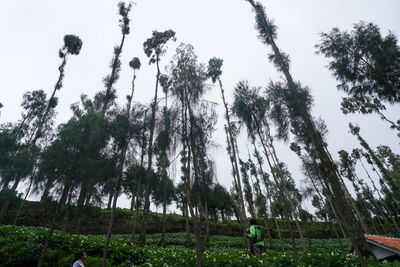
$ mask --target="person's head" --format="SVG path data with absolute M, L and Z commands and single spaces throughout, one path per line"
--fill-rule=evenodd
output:
M 250 219 L 250 225 L 257 225 L 257 223 L 255 219 Z
M 79 260 L 84 261 L 86 258 L 86 254 L 85 252 L 81 252 L 77 254 L 76 253 L 75 260 Z

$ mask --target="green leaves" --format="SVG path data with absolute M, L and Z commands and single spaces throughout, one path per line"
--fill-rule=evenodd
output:
M 160 234 L 149 235 L 148 240 L 150 247 L 142 248 L 129 244 L 130 235 L 114 235 L 109 246 L 109 258 L 111 266 L 151 266 L 155 267 L 170 266 L 186 266 L 190 267 L 195 265 L 195 254 L 194 250 L 181 247 L 185 238 L 185 233 L 167 234 L 168 248 L 153 247 L 159 240 Z M 268 250 L 263 256 L 253 257 L 249 251 L 242 249 L 242 241 L 241 237 L 211 236 L 211 243 L 212 247 L 203 254 L 203 266 L 233 266 L 237 267 L 260 266 L 280 266 L 285 267 L 298 266 L 292 252 L 284 252 Z M 8 266 L 34 266 L 37 262 L 47 232 L 47 228 L 29 227 L 17 227 L 14 233 L 12 243 L 8 238 L 10 226 L 0 226 L 0 256 L 2 260 L 1 264 Z M 86 262 L 84 266 L 100 262 L 97 257 L 101 257 L 104 244 L 104 237 L 91 235 L 71 235 L 56 231 L 51 241 L 47 261 L 48 266 L 66 266 L 77 252 L 85 251 L 91 260 Z M 358 259 L 340 252 L 337 241 L 330 239 L 312 239 L 312 251 L 300 252 L 299 256 L 303 266 L 360 266 Z M 388 266 L 370 259 L 367 262 L 373 266 Z M 290 241 L 285 239 L 285 247 L 290 248 Z M 277 249 L 279 240 L 274 239 Z
M 221 68 L 223 64 L 223 60 L 215 57 L 211 59 L 210 58 L 207 73 L 207 75 L 211 78 L 213 83 L 215 83 L 217 79 L 221 76 L 222 72 Z
M 78 55 L 80 52 L 82 46 L 82 42 L 80 38 L 78 36 L 74 35 L 65 35 L 64 38 L 64 45 L 63 50 L 65 50 L 67 54 L 76 55 Z
M 159 60 L 159 57 L 163 55 L 166 51 L 164 47 L 169 40 L 175 41 L 176 40 L 175 36 L 175 32 L 172 30 L 168 30 L 163 32 L 159 32 L 155 30 L 155 31 L 152 32 L 152 37 L 146 40 L 143 45 L 146 56 L 150 58 L 149 64 L 152 64 Z
M 129 62 L 129 66 L 133 69 L 136 70 L 139 70 L 141 66 L 141 63 L 139 58 L 135 57 Z
M 366 23 L 361 21 L 353 27 L 352 31 L 341 31 L 337 28 L 333 28 L 330 32 L 321 34 L 321 42 L 316 47 L 318 51 L 330 60 L 328 67 L 340 83 L 337 87 L 346 92 L 353 97 L 368 96 L 373 97 L 377 97 L 381 100 L 391 102 L 389 103 L 400 102 L 400 77 L 398 71 L 400 67 L 400 47 L 398 46 L 396 37 L 391 33 L 385 36 L 381 35 L 379 27 L 372 23 Z

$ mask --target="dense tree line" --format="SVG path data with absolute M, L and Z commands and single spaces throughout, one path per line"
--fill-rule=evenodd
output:
M 104 79 L 104 89 L 98 92 L 92 99 L 83 94 L 80 102 L 71 104 L 72 117 L 65 123 L 54 126 L 58 101 L 55 93 L 62 88 L 65 77 L 65 67 L 70 55 L 79 55 L 82 45 L 81 39 L 74 35 L 66 35 L 58 56 L 61 60 L 58 78 L 50 97 L 42 89 L 24 93 L 21 105 L 23 112 L 19 121 L 0 124 L 0 184 L 3 201 L 0 213 L 0 223 L 4 220 L 10 205 L 10 197 L 18 194 L 17 187 L 24 182 L 28 185 L 21 197 L 25 200 L 32 193 L 39 195 L 41 202 L 56 201 L 57 206 L 38 266 L 42 265 L 60 211 L 65 210 L 63 231 L 69 231 L 68 224 L 73 220 L 80 227 L 85 206 L 104 206 L 111 210 L 103 255 L 103 267 L 106 263 L 108 246 L 112 232 L 118 198 L 123 193 L 131 199 L 132 223 L 132 242 L 145 247 L 148 221 L 151 203 L 162 208 L 163 222 L 160 246 L 165 246 L 165 220 L 168 206 L 175 203 L 186 219 L 186 247 L 191 246 L 190 231 L 195 233 L 197 266 L 202 266 L 201 255 L 210 244 L 209 222 L 233 217 L 242 225 L 244 246 L 249 247 L 247 236 L 248 216 L 262 221 L 272 248 L 272 230 L 276 231 L 283 252 L 284 247 L 278 220 L 283 220 L 290 234 L 296 259 L 301 264 L 295 241 L 296 233 L 300 236 L 303 251 L 308 249 L 303 232 L 309 220 L 322 220 L 333 227 L 336 236 L 349 238 L 361 262 L 371 253 L 364 237 L 365 233 L 386 234 L 400 231 L 400 156 L 387 146 L 371 147 L 363 137 L 360 126 L 349 124 L 350 133 L 359 141 L 361 146 L 350 151 L 340 150 L 338 154 L 339 162 L 333 159 L 325 137 L 328 130 L 324 121 L 312 113 L 313 98 L 308 87 L 293 78 L 289 56 L 280 50 L 276 42 L 278 28 L 267 15 L 265 7 L 259 2 L 246 0 L 255 13 L 256 27 L 260 41 L 272 49 L 268 59 L 284 77 L 281 81 L 272 81 L 263 88 L 251 85 L 248 81 L 238 81 L 233 90 L 233 103 L 227 103 L 223 81 L 223 59 L 212 57 L 207 64 L 200 63 L 191 44 L 179 44 L 164 72 L 160 69 L 169 44 L 177 40 L 174 30 L 156 31 L 142 44 L 145 54 L 156 70 L 154 96 L 149 105 L 135 101 L 135 81 L 140 75 L 141 60 L 134 56 L 128 65 L 132 70 L 131 94 L 127 95 L 125 104 L 117 104 L 117 89 L 115 85 L 122 67 L 121 58 L 125 41 L 130 34 L 130 19 L 131 5 L 117 4 L 120 17 L 121 41 L 114 49 L 109 73 Z M 400 120 L 394 122 L 384 114 L 385 104 L 396 104 L 400 102 L 400 49 L 393 34 L 382 36 L 377 25 L 360 22 L 349 32 L 336 29 L 322 34 L 320 43 L 316 45 L 317 51 L 329 59 L 329 68 L 340 83 L 337 88 L 347 93 L 341 105 L 342 113 L 375 113 L 400 135 Z M 220 90 L 224 115 L 227 153 L 232 166 L 232 187 L 228 190 L 218 183 L 212 151 L 216 145 L 213 138 L 217 121 L 216 104 L 206 100 L 209 90 Z M 301 188 L 297 185 L 285 162 L 279 160 L 276 145 L 278 139 L 291 141 L 290 148 L 301 159 L 304 176 Z M 244 130 L 247 137 L 247 151 L 239 150 L 238 139 Z M 302 208 L 302 204 L 308 198 L 317 211 L 312 215 Z M 180 181 L 174 181 L 174 166 L 179 166 Z M 13 220 L 15 227 L 24 203 L 19 208 Z M 77 206 L 72 215 L 69 211 L 71 206 Z M 143 216 L 139 216 L 139 210 L 143 210 Z

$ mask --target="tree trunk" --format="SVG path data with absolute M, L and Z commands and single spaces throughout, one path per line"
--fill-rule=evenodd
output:
M 167 206 L 165 201 L 163 204 L 163 211 L 162 224 L 162 228 L 161 239 L 159 243 L 159 245 L 165 248 L 166 246 L 165 241 L 166 225 L 166 214 Z
M 50 107 L 51 102 L 54 97 L 57 90 L 61 89 L 62 85 L 62 81 L 64 76 L 64 70 L 66 63 L 66 53 L 64 53 L 63 56 L 63 60 L 60 66 L 59 67 L 59 77 L 51 96 L 48 101 L 46 107 L 44 114 L 40 120 L 38 126 L 37 126 L 35 134 L 33 138 L 30 142 L 28 148 L 27 154 L 30 156 L 33 148 L 35 145 L 41 134 L 41 131 L 45 121 L 46 121 L 51 105 Z
M 0 212 L 0 224 L 2 224 L 4 217 L 7 215 L 10 204 L 10 200 L 8 198 L 4 203 Z M 14 183 L 11 189 L 10 190 L 11 192 L 15 192 L 20 181 L 20 178 L 17 178 Z
M 86 208 L 90 206 L 90 202 L 92 195 L 93 192 L 89 192 L 86 199 L 85 204 L 85 206 Z
M 221 220 L 224 225 L 226 223 L 224 211 L 222 208 L 221 213 Z
M 156 110 L 158 95 L 158 89 L 160 73 L 159 64 L 159 59 L 158 54 L 156 60 L 157 69 L 156 80 L 154 100 L 152 104 L 152 111 L 150 123 L 150 133 L 148 147 L 148 165 L 146 173 L 146 186 L 145 191 L 144 210 L 143 215 L 140 235 L 139 240 L 139 246 L 145 247 L 146 239 L 147 224 L 150 208 L 150 183 L 149 183 L 152 170 L 153 142 L 155 123 Z
M 120 44 L 120 45 L 116 51 L 113 62 L 112 66 L 112 70 L 110 76 L 109 81 L 106 85 L 106 90 L 105 97 L 102 108 L 101 112 L 103 117 L 104 117 L 106 110 L 107 110 L 110 98 L 110 94 L 112 89 L 112 87 L 115 82 L 117 78 L 116 76 L 119 63 L 119 59 L 124 43 L 126 34 L 123 31 L 122 38 Z
M 311 181 L 315 191 L 316 191 L 319 197 L 323 203 L 324 207 L 327 207 L 326 201 L 323 198 L 319 190 L 316 186 L 314 181 L 308 169 L 306 167 L 306 171 Z M 340 248 L 343 252 L 343 248 L 342 241 L 339 237 L 338 233 L 333 222 L 329 213 L 328 211 L 327 213 L 328 219 L 331 224 L 335 234 L 338 240 L 340 245 Z M 340 227 L 343 233 L 343 236 L 345 237 L 347 236 L 346 235 L 341 227 L 340 225 Z M 333 209 L 333 205 L 331 205 L 331 207 L 336 217 L 336 214 L 334 210 Z M 347 246 L 348 246 L 347 242 L 347 238 L 346 237 L 346 242 Z M 337 218 L 338 223 L 340 224 L 339 220 Z
M 52 221 L 48 234 L 46 238 L 45 244 L 42 251 L 37 267 L 41 267 L 43 265 L 46 254 L 48 248 L 49 242 L 54 231 L 55 225 L 56 220 L 60 212 L 62 206 L 65 202 L 69 190 L 70 184 L 70 182 L 69 182 L 64 185 L 64 186 L 61 197 L 58 204 Z
M 82 210 L 83 206 L 84 206 L 84 202 L 87 195 L 87 190 L 88 184 L 87 186 L 86 181 L 83 181 L 81 184 L 80 193 L 77 202 L 77 207 L 78 211 Z
M 391 209 L 389 209 L 381 195 L 380 191 L 377 188 L 374 181 L 371 177 L 364 164 L 363 163 L 362 159 L 360 157 L 360 161 L 363 168 L 372 184 L 374 189 L 378 194 L 379 198 L 383 204 L 385 208 L 389 214 L 392 221 L 398 233 L 399 231 L 400 233 L 400 228 L 396 221 L 395 217 L 393 214 Z M 383 211 L 380 209 L 382 213 L 383 215 Z M 380 208 L 378 204 L 377 206 Z M 385 215 L 384 218 L 386 217 Z
M 274 219 L 275 226 L 277 230 L 278 235 L 280 242 L 282 252 L 286 251 L 285 250 L 282 236 L 281 234 L 279 225 L 275 217 L 272 216 L 273 221 Z M 255 144 L 255 138 L 256 137 L 252 136 L 253 145 L 257 156 L 256 156 L 259 167 L 262 173 L 264 174 L 261 159 Z M 267 181 L 262 177 L 263 179 L 264 185 L 267 191 L 267 196 L 271 209 L 272 207 L 272 202 L 271 195 Z
M 185 202 L 184 205 L 185 222 L 186 230 L 185 246 L 186 248 L 190 248 L 191 246 L 191 237 L 190 235 L 191 231 L 188 214 L 189 213 L 188 210 L 187 202 Z
M 107 252 L 109 243 L 111 237 L 113 224 L 114 222 L 116 206 L 120 188 L 120 182 L 122 174 L 123 167 L 125 159 L 126 149 L 127 144 L 125 144 L 125 147 L 123 151 L 122 150 L 122 155 L 119 168 L 118 167 L 118 172 L 115 183 L 115 188 L 114 192 L 112 208 L 109 223 L 109 225 L 105 241 L 105 244 L 103 252 L 103 258 L 102 267 L 106 267 Z
M 131 243 L 133 244 L 135 243 L 135 239 L 136 233 L 137 222 L 139 218 L 139 203 L 140 199 L 139 198 L 139 194 L 141 185 L 141 181 L 140 178 L 138 182 L 137 191 L 135 197 L 136 198 L 135 203 L 135 214 L 133 218 L 132 233 L 131 239 Z M 133 195 L 132 198 L 134 197 Z
M 199 223 L 194 212 L 193 206 L 191 202 L 190 177 L 191 154 L 191 148 L 189 144 L 188 149 L 188 158 L 187 163 L 188 161 L 185 177 L 186 175 L 186 180 L 185 185 L 186 189 L 186 193 L 188 208 L 191 215 L 192 220 L 194 228 L 195 237 L 196 243 L 196 265 L 197 267 L 201 267 L 202 265 L 202 260 L 201 255 L 202 253 L 201 248 L 201 244 L 202 242 L 200 234 Z
M 107 252 L 109 243 L 112 233 L 112 229 L 114 222 L 116 207 L 117 202 L 119 194 L 121 181 L 123 175 L 123 171 L 128 147 L 130 138 L 129 135 L 128 130 L 125 130 L 123 137 L 123 144 L 121 148 L 120 154 L 119 165 L 117 169 L 118 170 L 117 175 L 115 181 L 115 186 L 113 200 L 112 208 L 110 217 L 108 229 L 103 252 L 103 258 L 102 267 L 106 267 Z M 131 110 L 130 109 L 131 105 L 132 97 L 128 99 L 127 112 L 127 120 L 129 123 Z M 133 96 L 133 91 L 134 86 L 132 89 L 132 94 Z M 122 43 L 121 46 L 122 48 Z
M 269 135 L 268 137 L 270 141 L 270 146 L 272 150 L 272 153 L 271 153 L 273 161 L 275 161 L 275 165 L 278 166 L 278 170 L 280 171 L 281 175 L 281 182 L 283 186 L 285 193 L 287 196 L 288 201 L 293 212 L 293 215 L 295 220 L 296 226 L 298 230 L 303 248 L 304 251 L 306 251 L 306 246 L 304 240 L 303 233 L 298 220 L 298 216 L 292 200 L 289 193 L 284 185 L 286 179 L 280 164 L 278 159 L 276 153 L 272 140 L 271 136 Z
M 10 231 L 9 236 L 11 239 L 14 230 L 17 224 L 19 216 L 23 208 L 27 198 L 29 195 L 33 181 L 33 177 L 31 176 L 29 185 L 26 193 L 24 198 L 21 203 L 16 215 L 14 219 L 13 225 Z M 33 174 L 35 172 L 34 170 Z
M 211 246 L 210 241 L 210 234 L 209 221 L 208 204 L 207 197 L 205 200 L 205 211 L 206 227 L 206 233 L 205 244 L 206 248 L 209 248 Z
M 238 189 L 240 204 L 240 211 L 241 223 L 243 227 L 243 238 L 247 249 L 251 248 L 250 247 L 249 241 L 247 237 L 247 232 L 246 232 L 249 226 L 248 225 L 246 217 L 244 200 L 242 190 L 241 184 L 238 164 L 237 159 L 237 152 L 235 148 L 235 143 L 234 138 L 232 132 L 230 119 L 228 107 L 225 98 L 221 80 L 218 77 L 218 80 L 221 92 L 222 99 L 225 110 L 225 115 L 227 122 L 228 141 L 230 143 L 232 150 L 232 156 L 234 160 L 234 165 L 235 169 L 234 173 L 236 174 L 236 182 Z
M 290 220 L 288 209 L 286 205 L 286 200 L 287 200 L 284 194 L 283 185 L 283 184 L 279 182 L 274 171 L 273 165 L 272 165 L 268 151 L 266 146 L 265 141 L 261 133 L 261 130 L 257 122 L 257 131 L 261 144 L 263 148 L 264 154 L 266 158 L 276 185 L 279 189 L 280 194 L 279 192 L 280 199 L 283 204 L 284 214 L 285 212 L 285 218 L 287 222 L 288 227 L 291 238 L 292 247 L 295 255 L 296 261 L 300 264 L 301 264 L 296 245 L 295 240 L 294 234 Z
M 69 218 L 69 217 L 71 206 L 71 202 L 73 190 L 73 186 L 70 187 L 72 188 L 70 188 L 67 202 L 65 215 L 64 218 L 64 223 L 61 231 L 66 233 L 68 224 Z
M 113 192 L 110 192 L 109 195 L 108 204 L 107 205 L 107 209 L 111 209 L 111 206 L 113 198 Z
M 53 181 L 51 179 L 47 179 L 46 184 L 45 182 L 45 186 L 40 202 L 42 203 L 49 198 L 49 194 L 50 190 L 53 185 Z

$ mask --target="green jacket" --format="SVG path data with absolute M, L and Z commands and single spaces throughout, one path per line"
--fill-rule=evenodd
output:
M 260 237 L 261 233 L 260 229 L 255 225 L 251 225 L 250 228 L 250 234 L 248 234 L 248 238 L 253 238 L 257 239 L 257 237 Z M 260 240 L 262 241 L 259 241 L 251 245 L 258 246 L 265 246 L 264 240 Z

